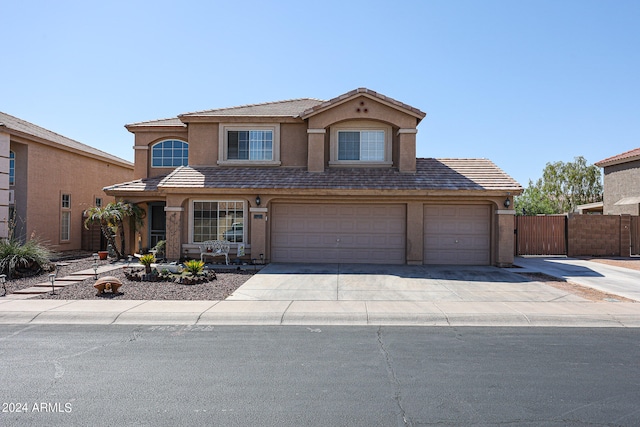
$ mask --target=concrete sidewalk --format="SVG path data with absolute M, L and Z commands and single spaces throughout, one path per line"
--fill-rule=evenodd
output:
M 509 270 L 492 267 L 439 266 L 289 265 L 272 264 L 248 281 L 226 301 L 166 301 L 98 300 L 69 301 L 61 300 L 19 300 L 0 298 L 0 324 L 142 324 L 165 325 L 377 325 L 456 326 L 541 326 L 582 327 L 640 327 L 640 303 L 606 302 L 592 302 L 537 282 L 533 282 Z M 627 287 L 618 283 L 618 273 L 610 280 L 607 275 L 612 273 L 606 268 L 578 265 L 584 277 L 598 278 L 602 282 Z M 546 266 L 558 267 L 556 261 L 546 265 L 540 258 L 530 262 L 520 270 L 540 271 L 549 274 Z M 637 282 L 640 272 L 634 272 Z

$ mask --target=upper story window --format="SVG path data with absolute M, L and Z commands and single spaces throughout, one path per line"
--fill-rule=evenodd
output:
M 166 140 L 157 143 L 152 146 L 151 155 L 151 163 L 152 167 L 175 167 L 188 165 L 188 143 L 178 140 Z
M 392 140 L 391 127 L 381 123 L 370 121 L 353 121 L 343 123 L 332 127 L 330 137 L 331 155 L 329 164 L 333 166 L 371 166 L 376 167 L 391 166 L 392 162 L 391 152 Z
M 338 160 L 385 161 L 385 133 L 381 130 L 364 131 L 338 131 Z
M 280 156 L 279 125 L 275 125 L 221 125 L 220 127 L 219 164 L 242 165 L 252 164 L 261 165 L 280 165 Z
M 14 185 L 15 183 L 15 153 L 12 151 L 10 151 L 9 164 L 9 185 Z

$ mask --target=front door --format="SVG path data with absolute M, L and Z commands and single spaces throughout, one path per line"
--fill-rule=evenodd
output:
M 165 206 L 164 202 L 149 203 L 148 215 L 149 213 L 149 248 L 155 247 L 159 240 L 166 240 L 166 215 L 164 210 Z

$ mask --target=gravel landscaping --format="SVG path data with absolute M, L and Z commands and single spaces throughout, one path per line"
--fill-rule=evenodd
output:
M 32 297 L 35 299 L 55 299 L 78 300 L 111 298 L 133 300 L 223 300 L 255 274 L 253 270 L 236 270 L 216 271 L 217 279 L 204 283 L 193 285 L 186 285 L 169 282 L 134 282 L 126 279 L 122 267 L 98 276 L 113 276 L 121 280 L 123 284 L 120 290 L 121 294 L 114 296 L 108 292 L 101 296 L 96 296 L 97 292 L 93 285 L 96 281 L 92 278 L 61 288 L 56 288 L 56 295 L 50 295 L 49 292 Z M 85 270 L 92 270 L 93 260 L 90 256 L 71 260 L 57 261 L 63 265 L 57 268 L 57 278 L 63 277 L 75 272 Z M 40 283 L 47 283 L 50 272 L 45 272 L 37 276 L 6 281 L 7 294 L 11 294 L 17 290 L 28 288 Z M 99 266 L 110 264 L 106 261 L 98 261 Z

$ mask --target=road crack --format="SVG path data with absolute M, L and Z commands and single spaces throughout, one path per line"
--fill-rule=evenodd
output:
M 377 339 L 381 354 L 382 354 L 385 360 L 385 366 L 394 390 L 394 401 L 395 401 L 399 411 L 399 415 L 402 420 L 404 426 L 413 425 L 407 418 L 406 410 L 403 406 L 402 398 L 401 385 L 393 366 L 392 359 L 383 341 L 382 334 L 382 327 L 379 327 L 377 331 Z

